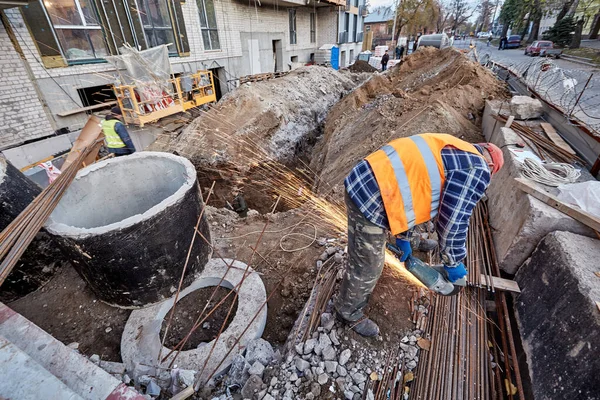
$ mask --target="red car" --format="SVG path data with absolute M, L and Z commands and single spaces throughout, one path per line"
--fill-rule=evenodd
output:
M 543 41 L 535 41 L 526 48 L 524 53 L 525 55 L 536 56 L 545 53 L 549 50 L 553 49 L 553 42 L 551 41 L 545 41 L 541 40 Z

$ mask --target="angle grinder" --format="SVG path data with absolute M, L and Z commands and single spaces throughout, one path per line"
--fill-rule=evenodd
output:
M 406 246 L 401 245 L 402 239 L 396 238 L 396 243 L 394 244 L 387 242 L 386 246 L 405 266 L 408 271 L 412 274 L 429 289 L 442 295 L 449 296 L 456 295 L 462 287 L 466 286 L 466 280 L 464 277 L 454 282 L 450 282 L 443 265 L 437 265 L 431 266 L 410 254 L 411 250 L 406 250 Z

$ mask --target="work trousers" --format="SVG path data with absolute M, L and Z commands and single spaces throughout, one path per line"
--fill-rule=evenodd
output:
M 386 71 L 387 69 L 387 63 L 382 63 L 382 71 Z
M 363 317 L 363 311 L 366 306 L 378 280 L 383 270 L 385 253 L 386 235 L 385 230 L 367 220 L 346 192 L 345 198 L 348 220 L 348 265 L 341 284 L 339 294 L 335 302 L 334 306 L 339 315 L 348 321 L 356 321 Z

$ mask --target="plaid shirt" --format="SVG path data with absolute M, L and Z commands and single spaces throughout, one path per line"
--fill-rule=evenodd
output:
M 440 198 L 440 204 L 437 214 L 436 230 L 438 235 L 440 253 L 444 264 L 451 266 L 461 262 L 466 256 L 466 243 L 469 220 L 475 206 L 482 197 L 490 182 L 491 175 L 486 160 L 481 156 L 466 152 L 450 147 L 445 147 L 441 152 L 445 175 L 445 183 Z M 390 230 L 383 202 L 376 179 L 370 166 L 366 160 L 362 160 L 354 168 L 346 178 L 344 183 L 349 196 L 368 220 L 385 229 Z M 481 146 L 475 145 L 479 152 L 483 153 Z

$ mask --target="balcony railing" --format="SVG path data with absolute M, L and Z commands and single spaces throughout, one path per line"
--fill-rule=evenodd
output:
M 346 31 L 342 32 L 340 32 L 338 36 L 338 43 L 342 44 L 348 42 L 348 32 Z

